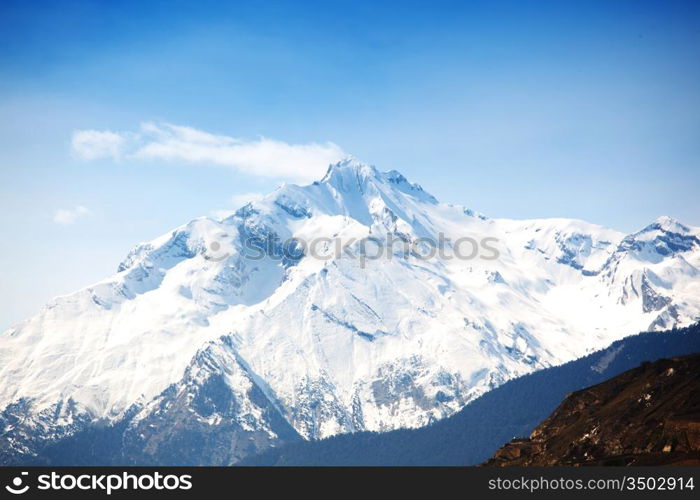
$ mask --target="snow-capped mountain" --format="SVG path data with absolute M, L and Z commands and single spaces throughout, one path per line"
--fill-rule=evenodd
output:
M 456 412 L 475 397 L 515 376 L 571 360 L 640 330 L 686 325 L 700 319 L 700 230 L 663 217 L 631 236 L 581 221 L 564 219 L 519 220 L 493 219 L 459 206 L 443 204 L 395 171 L 384 173 L 350 158 L 330 167 L 324 179 L 307 186 L 286 185 L 220 221 L 201 217 L 131 251 L 111 278 L 54 300 L 35 316 L 0 335 L 0 463 L 23 463 L 95 426 L 119 430 L 117 452 L 124 463 L 229 463 L 284 440 L 320 438 L 359 430 L 381 430 L 422 426 Z M 379 242 L 394 242 L 377 258 Z

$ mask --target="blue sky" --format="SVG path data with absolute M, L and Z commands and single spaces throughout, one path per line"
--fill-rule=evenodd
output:
M 0 228 L 5 236 L 0 243 L 0 330 L 36 311 L 48 299 L 108 276 L 134 243 L 153 238 L 197 216 L 232 208 L 248 193 L 268 192 L 283 180 L 313 178 L 322 161 L 341 149 L 384 170 L 397 169 L 444 201 L 459 203 L 496 217 L 574 217 L 633 232 L 663 213 L 700 226 L 700 4 L 696 2 L 383 2 L 229 2 L 1 2 L 0 7 Z M 289 151 L 294 158 L 310 155 L 309 167 L 265 165 Z M 225 149 L 192 156 L 204 143 Z M 81 142 L 74 143 L 80 131 L 98 131 Z

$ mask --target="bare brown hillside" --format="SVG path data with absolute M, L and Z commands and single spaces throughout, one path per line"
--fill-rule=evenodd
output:
M 646 363 L 600 384 L 570 394 L 555 411 L 534 430 L 529 438 L 514 439 L 499 450 L 485 465 L 497 466 L 598 465 L 700 465 L 700 353 L 679 358 L 663 359 L 653 363 Z

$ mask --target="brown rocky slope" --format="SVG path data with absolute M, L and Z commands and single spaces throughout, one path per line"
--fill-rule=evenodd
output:
M 646 363 L 602 383 L 570 394 L 555 411 L 534 430 L 529 438 L 514 439 L 499 450 L 485 465 L 495 466 L 604 465 L 700 465 L 700 353 L 678 358 L 664 359 L 651 363 Z

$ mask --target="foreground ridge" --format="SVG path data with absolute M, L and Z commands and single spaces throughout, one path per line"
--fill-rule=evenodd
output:
M 593 465 L 700 465 L 700 352 L 688 356 L 647 363 L 600 384 L 576 392 L 568 396 L 549 418 L 542 422 L 532 433 L 529 438 L 513 440 L 498 451 L 485 465 L 513 466 Z

